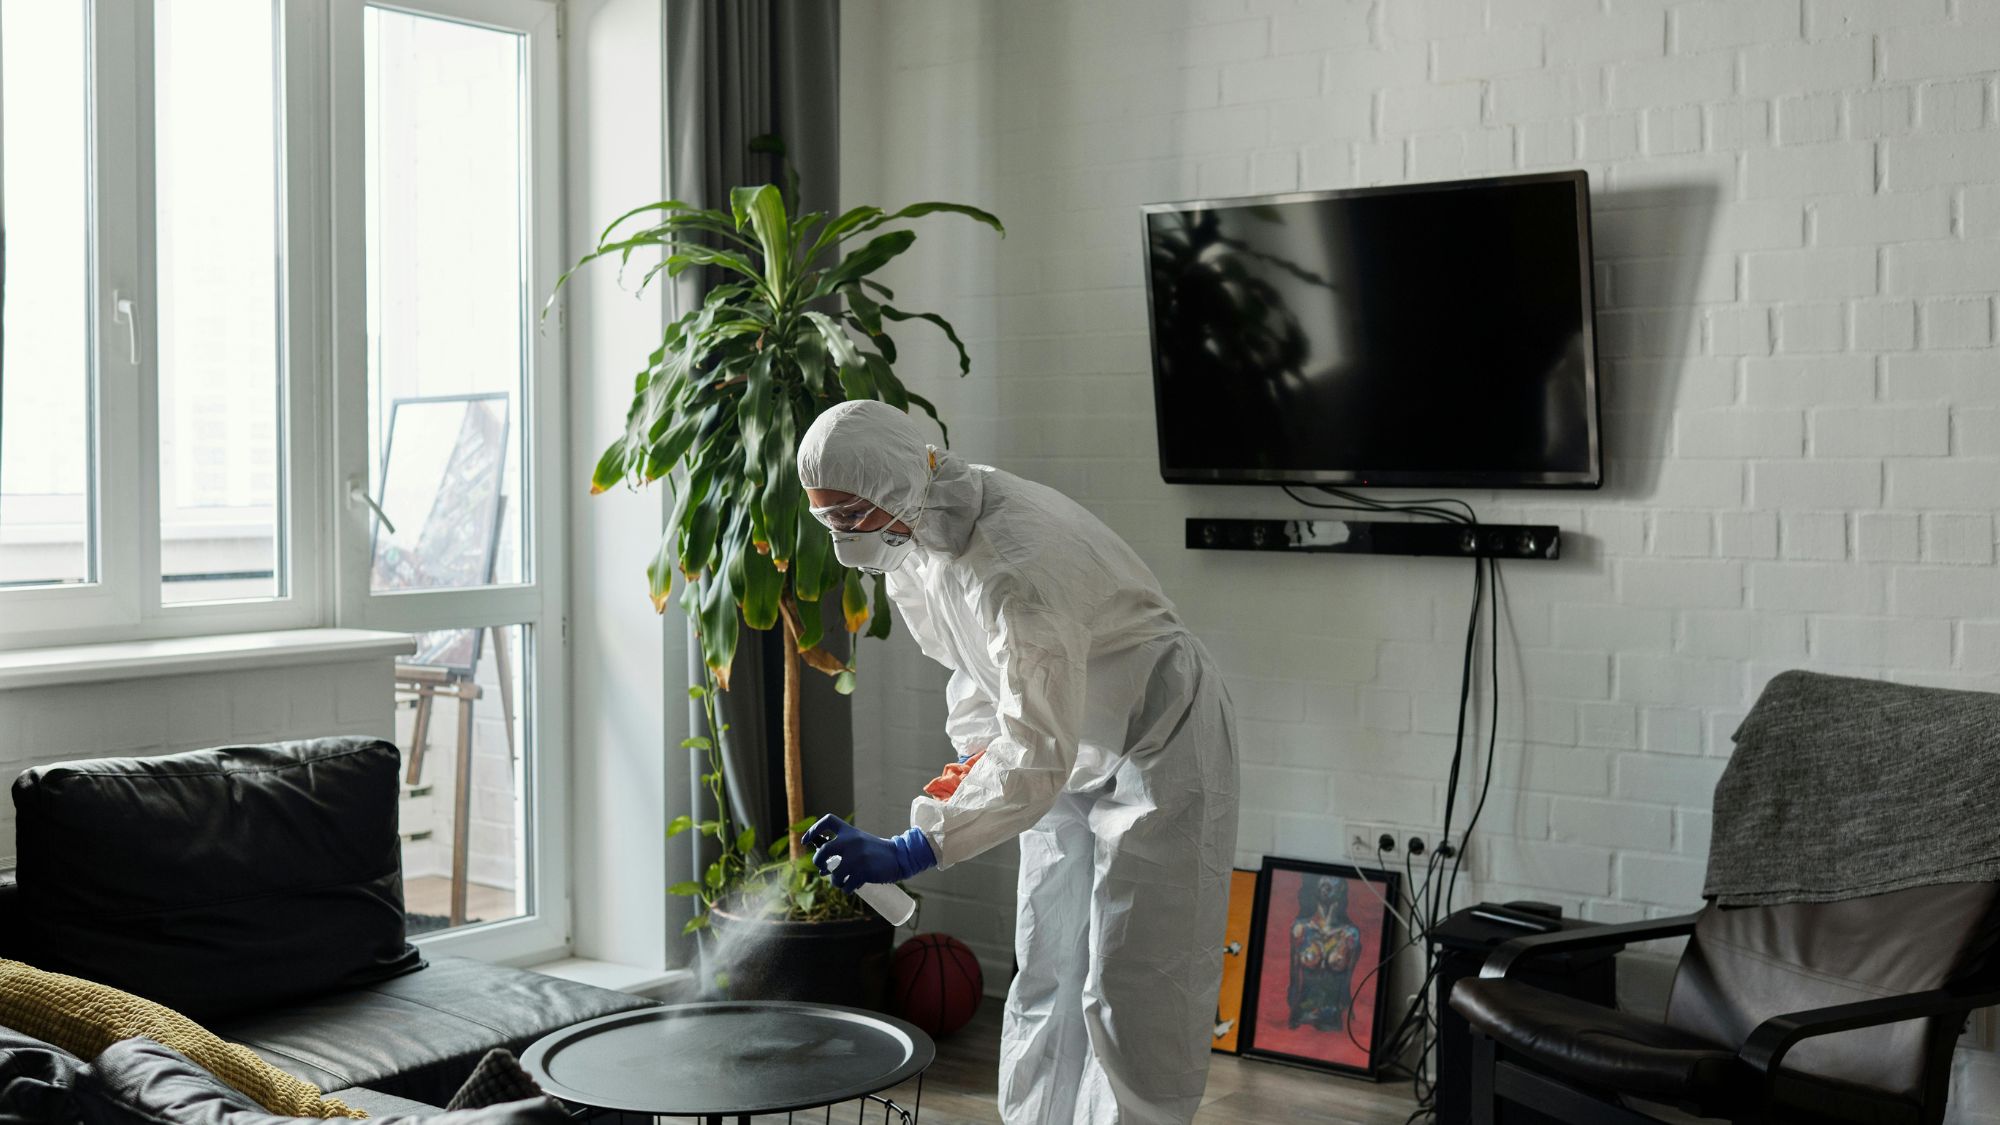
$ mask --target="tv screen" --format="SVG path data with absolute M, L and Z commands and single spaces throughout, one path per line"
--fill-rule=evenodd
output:
M 1587 175 L 1579 171 L 1413 185 L 1146 206 L 1148 297 L 1162 473 L 1172 482 L 1285 482 L 1384 486 L 1597 487 L 1601 482 Z

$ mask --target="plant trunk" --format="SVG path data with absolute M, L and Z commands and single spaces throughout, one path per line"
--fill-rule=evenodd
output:
M 784 699 L 783 704 L 784 772 L 787 806 L 787 823 L 785 828 L 791 857 L 795 860 L 801 856 L 802 848 L 798 834 L 789 828 L 805 818 L 802 771 L 800 717 L 800 659 L 797 634 L 790 615 L 781 614 L 785 637 L 782 647 L 784 655 Z

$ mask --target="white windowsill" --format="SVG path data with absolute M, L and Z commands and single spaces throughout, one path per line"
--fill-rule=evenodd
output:
M 407 634 L 356 629 L 319 628 L 42 648 L 0 652 L 0 690 L 52 685 L 112 681 L 239 669 L 264 668 L 408 654 L 415 651 L 415 639 Z
M 693 983 L 693 973 L 685 969 L 656 970 L 606 961 L 571 957 L 541 964 L 529 965 L 528 969 L 547 975 L 617 991 L 658 998 L 670 987 Z

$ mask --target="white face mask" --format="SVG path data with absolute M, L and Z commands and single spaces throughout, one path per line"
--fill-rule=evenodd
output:
M 835 558 L 843 565 L 870 573 L 885 573 L 896 569 L 905 563 L 915 551 L 914 539 L 906 533 L 892 532 L 886 529 L 866 532 L 833 532 L 832 536 Z

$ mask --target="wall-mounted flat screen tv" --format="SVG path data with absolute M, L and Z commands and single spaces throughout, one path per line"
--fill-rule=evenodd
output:
M 1158 435 L 1163 477 L 1180 483 L 1275 482 L 1363 486 L 1598 487 L 1602 480 L 1587 174 L 1575 171 L 1424 184 L 1152 205 L 1143 208 Z

